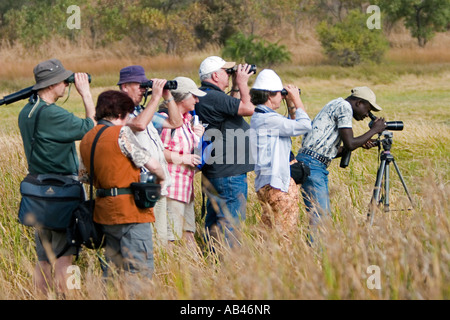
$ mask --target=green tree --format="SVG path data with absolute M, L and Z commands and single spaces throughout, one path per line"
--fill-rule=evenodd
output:
M 412 36 L 416 38 L 420 47 L 425 47 L 428 41 L 432 39 L 436 32 L 445 31 L 450 22 L 450 0 L 376 0 L 375 3 L 380 6 L 381 12 L 387 16 L 386 21 L 391 23 L 403 19 L 405 26 L 409 29 Z
M 364 61 L 369 62 L 374 62 L 379 63 L 388 47 L 387 42 L 381 30 L 373 29 L 369 29 L 366 24 L 368 16 L 362 13 L 358 10 L 352 10 L 342 22 L 332 25 L 324 21 L 319 24 L 317 28 L 317 32 L 325 52 L 332 61 L 344 66 L 354 66 Z
M 136 43 L 142 43 L 143 51 L 149 53 L 155 53 L 164 52 L 168 54 L 174 54 L 181 55 L 190 50 L 195 49 L 197 41 L 194 37 L 194 23 L 200 19 L 199 7 L 196 3 L 182 5 L 178 4 L 165 14 L 163 8 L 153 8 L 149 7 L 143 8 L 136 6 L 130 12 L 128 21 L 130 30 L 129 37 Z
M 271 67 L 272 65 L 290 61 L 291 57 L 291 54 L 284 45 L 279 45 L 276 43 L 271 43 L 254 35 L 251 35 L 247 37 L 242 33 L 238 33 L 226 41 L 222 56 L 231 58 L 231 59 L 257 65 Z
M 361 11 L 368 1 L 364 0 L 313 0 L 314 7 L 312 10 L 318 18 L 322 20 L 325 16 L 335 23 L 336 22 L 342 22 L 351 10 L 360 9 Z
M 9 10 L 16 9 L 20 9 L 26 2 L 26 0 L 1 0 L 0 3 L 0 26 L 3 24 L 4 16 Z M 1 38 L 1 34 L 0 36 Z
M 15 9 L 11 9 L 6 12 L 4 17 L 5 21 L 5 25 L 2 32 L 6 38 L 12 42 L 18 41 L 22 42 L 25 46 L 30 46 L 34 48 L 52 37 L 58 36 L 67 36 L 68 29 L 66 24 L 68 16 L 66 11 L 73 1 L 69 0 L 61 0 L 57 1 L 53 0 L 40 1 L 36 0 L 29 0 L 27 4 Z
M 231 0 L 227 1 L 217 0 L 198 0 L 199 7 L 201 7 L 203 11 L 202 17 L 194 24 L 195 36 L 199 39 L 198 48 L 203 49 L 209 44 L 217 44 L 223 46 L 228 39 L 239 31 L 242 25 L 247 20 L 247 11 L 252 9 L 246 7 L 244 3 L 240 0 Z
M 91 46 L 94 48 L 99 45 L 104 47 L 110 44 L 123 39 L 128 32 L 130 31 L 128 27 L 128 11 L 130 7 L 127 0 L 121 0 L 117 1 L 109 0 L 99 0 L 95 1 L 90 1 L 86 7 L 82 9 L 84 29 L 89 30 L 91 41 Z

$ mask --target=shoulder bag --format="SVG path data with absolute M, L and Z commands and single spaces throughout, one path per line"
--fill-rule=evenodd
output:
M 69 176 L 58 174 L 38 174 L 36 175 L 28 174 L 20 184 L 21 201 L 19 208 L 18 219 L 23 225 L 41 227 L 53 230 L 65 230 L 69 224 L 73 210 L 84 200 L 84 190 L 82 184 L 78 181 L 73 179 Z M 47 106 L 43 105 L 38 111 L 36 118 L 31 145 L 30 160 L 33 154 L 33 151 L 36 140 L 38 122 L 40 113 Z
M 79 204 L 73 212 L 71 221 L 69 226 L 67 229 L 67 248 L 62 253 L 62 254 L 71 246 L 75 246 L 79 248 L 83 246 L 89 249 L 98 249 L 104 246 L 104 234 L 100 225 L 93 221 L 93 216 L 95 205 L 95 201 L 93 197 L 94 161 L 95 148 L 100 136 L 109 126 L 105 126 L 100 129 L 95 138 L 92 145 L 90 159 L 90 167 L 89 182 L 90 184 L 89 199 Z

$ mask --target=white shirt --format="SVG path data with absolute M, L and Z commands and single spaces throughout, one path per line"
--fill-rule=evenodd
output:
M 255 111 L 251 119 L 250 129 L 250 140 L 252 153 L 255 159 L 255 171 L 256 175 L 255 182 L 255 192 L 269 183 L 273 188 L 279 189 L 284 192 L 288 192 L 290 181 L 290 171 L 289 158 L 292 144 L 291 137 L 305 134 L 311 130 L 311 121 L 307 114 L 301 109 L 296 109 L 296 120 L 287 118 L 267 107 L 263 105 L 259 105 L 256 110 L 262 110 L 263 113 Z

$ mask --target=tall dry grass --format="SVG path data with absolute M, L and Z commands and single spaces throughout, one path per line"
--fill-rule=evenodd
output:
M 232 250 L 226 247 L 218 247 L 215 255 L 194 256 L 183 244 L 170 249 L 155 247 L 155 271 L 152 280 L 139 279 L 132 287 L 119 276 L 104 284 L 96 252 L 84 251 L 76 264 L 81 268 L 81 290 L 70 290 L 66 298 L 83 300 L 142 299 L 324 299 L 450 299 L 450 250 L 449 179 L 450 137 L 449 126 L 448 65 L 444 64 L 447 69 L 420 74 L 393 75 L 389 85 L 371 81 L 368 75 L 356 78 L 349 76 L 332 79 L 301 77 L 291 70 L 283 70 L 280 75 L 304 86 L 303 100 L 312 118 L 328 100 L 346 94 L 350 88 L 363 82 L 373 88 L 388 120 L 404 120 L 406 130 L 394 133 L 393 153 L 413 197 L 415 208 L 410 210 L 410 204 L 399 180 L 392 167 L 390 190 L 391 212 L 377 211 L 372 227 L 366 222 L 366 215 L 374 185 L 378 161 L 377 150 L 358 150 L 353 152 L 350 167 L 341 170 L 337 160 L 330 167 L 330 190 L 333 215 L 322 223 L 321 232 L 313 246 L 307 244 L 308 225 L 303 205 L 299 204 L 301 215 L 297 232 L 289 244 L 279 235 L 263 228 L 260 222 L 260 205 L 254 191 L 254 173 L 249 173 L 249 190 L 246 220 L 239 235 L 241 246 Z M 2 107 L 4 117 L 0 131 L 0 299 L 54 299 L 56 295 L 41 296 L 33 288 L 33 270 L 35 262 L 34 237 L 32 230 L 17 223 L 17 215 L 20 198 L 19 185 L 27 170 L 21 140 L 17 126 L 17 118 L 21 103 Z M 200 216 L 201 199 L 199 177 L 195 181 L 195 207 L 198 217 L 198 244 L 202 248 L 203 221 Z M 367 270 L 371 266 L 378 266 L 380 273 L 381 289 L 371 289 L 368 282 L 372 273 Z M 80 98 L 73 92 L 66 107 L 83 116 Z M 358 135 L 367 130 L 367 122 L 357 122 L 354 129 Z M 95 87 L 93 91 L 94 99 L 105 87 Z M 299 147 L 300 139 L 294 139 L 294 150 Z M 186 72 L 196 73 L 194 68 Z
M 373 226 L 367 225 L 366 214 L 374 185 L 378 161 L 377 150 L 353 152 L 350 166 L 344 171 L 335 160 L 330 169 L 330 189 L 333 217 L 323 222 L 321 233 L 312 247 L 307 244 L 308 225 L 303 206 L 299 204 L 301 215 L 297 234 L 287 244 L 280 236 L 261 227 L 260 206 L 254 191 L 254 173 L 249 174 L 249 190 L 246 221 L 240 233 L 240 246 L 234 250 L 224 247 L 217 247 L 217 255 L 198 256 L 191 254 L 184 245 L 176 246 L 171 250 L 155 247 L 155 272 L 151 281 L 140 280 L 132 289 L 119 277 L 108 283 L 103 282 L 96 252 L 84 251 L 76 264 L 81 268 L 81 290 L 71 290 L 66 298 L 88 300 L 105 299 L 450 299 L 450 247 L 449 200 L 450 116 L 448 86 L 450 75 L 448 46 L 450 42 L 448 33 L 439 35 L 422 50 L 414 46 L 414 39 L 402 32 L 389 35 L 397 45 L 392 47 L 384 64 L 377 66 L 365 65 L 347 69 L 322 64 L 325 60 L 313 32 L 306 30 L 301 37 L 286 34 L 282 43 L 287 44 L 293 53 L 293 63 L 275 68 L 285 83 L 296 83 L 302 90 L 302 98 L 312 118 L 330 100 L 348 94 L 351 87 L 368 84 L 377 94 L 378 101 L 383 107 L 381 114 L 389 120 L 404 120 L 405 131 L 394 133 L 393 152 L 415 202 L 413 211 L 393 168 L 391 176 L 391 212 L 377 211 Z M 106 88 L 115 88 L 120 68 L 130 64 L 141 64 L 146 68 L 148 76 L 171 78 L 182 74 L 198 81 L 197 69 L 202 59 L 208 55 L 221 53 L 218 48 L 179 57 L 168 56 L 148 57 L 144 56 L 128 57 L 126 46 L 110 50 L 91 50 L 86 46 L 74 47 L 69 43 L 49 43 L 43 52 L 29 53 L 27 48 L 2 46 L 0 53 L 0 96 L 33 84 L 32 68 L 40 61 L 52 57 L 59 58 L 69 70 L 90 72 L 93 76 L 92 89 L 94 100 Z M 0 299 L 28 300 L 55 298 L 55 294 L 42 297 L 34 290 L 32 278 L 35 258 L 33 231 L 17 223 L 17 215 L 20 198 L 19 183 L 28 171 L 16 118 L 23 102 L 1 107 L 3 120 L 0 131 Z M 203 247 L 201 234 L 204 225 L 200 215 L 201 198 L 199 176 L 195 181 L 195 208 L 198 215 L 198 244 Z M 367 271 L 370 266 L 380 267 L 381 289 L 370 289 L 367 284 L 371 274 Z M 65 106 L 80 116 L 84 114 L 79 96 L 73 91 Z M 367 131 L 367 122 L 355 123 L 355 135 Z M 294 139 L 294 151 L 300 146 L 300 139 Z
M 68 40 L 54 39 L 38 49 L 32 50 L 19 44 L 11 46 L 3 42 L 0 47 L 0 95 L 5 95 L 34 83 L 32 70 L 39 62 L 51 58 L 57 58 L 62 61 L 65 67 L 76 72 L 88 72 L 94 76 L 94 86 L 114 86 L 117 81 L 119 71 L 122 67 L 133 64 L 141 64 L 146 70 L 149 77 L 167 77 L 180 74 L 198 79 L 197 69 L 203 59 L 210 55 L 221 55 L 221 49 L 217 46 L 212 45 L 203 51 L 199 52 L 187 52 L 181 56 L 164 55 L 150 56 L 141 53 L 130 55 L 130 52 L 145 52 L 141 44 L 120 42 L 111 47 L 93 49 L 86 43 L 82 42 L 75 44 Z M 405 64 L 412 68 L 422 65 L 426 67 L 448 63 L 450 59 L 450 32 L 439 33 L 429 42 L 425 48 L 418 48 L 416 41 L 403 26 L 398 26 L 392 30 L 388 36 L 391 46 L 383 63 L 390 67 L 394 64 Z M 292 54 L 292 61 L 284 66 L 275 66 L 279 68 L 304 67 L 314 72 L 315 68 L 328 63 L 312 24 L 306 22 L 298 26 L 298 30 L 293 30 L 291 26 L 285 27 L 274 33 L 263 34 L 267 39 L 287 46 Z M 261 69 L 268 66 L 257 66 Z

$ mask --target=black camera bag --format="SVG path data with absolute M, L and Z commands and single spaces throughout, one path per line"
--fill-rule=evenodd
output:
M 93 221 L 93 213 L 95 204 L 95 200 L 88 200 L 83 202 L 73 211 L 71 223 L 67 229 L 67 240 L 69 245 L 79 247 L 83 246 L 89 249 L 98 249 L 104 246 L 104 235 L 102 231 L 101 226 Z
M 296 184 L 302 184 L 310 174 L 310 170 L 309 166 L 304 163 L 300 161 L 298 161 L 290 165 L 290 174 Z M 290 157 L 290 161 L 294 160 L 295 158 L 293 153 L 291 151 Z
M 138 208 L 144 209 L 147 208 L 153 208 L 159 199 L 161 195 L 161 185 L 156 183 L 144 182 L 146 183 L 132 183 L 130 186 L 132 190 L 134 197 L 135 202 Z
M 295 162 L 297 163 L 293 163 L 290 167 L 291 172 L 291 176 L 294 180 L 296 184 L 302 184 L 310 174 L 310 169 L 307 165 L 302 162 Z

